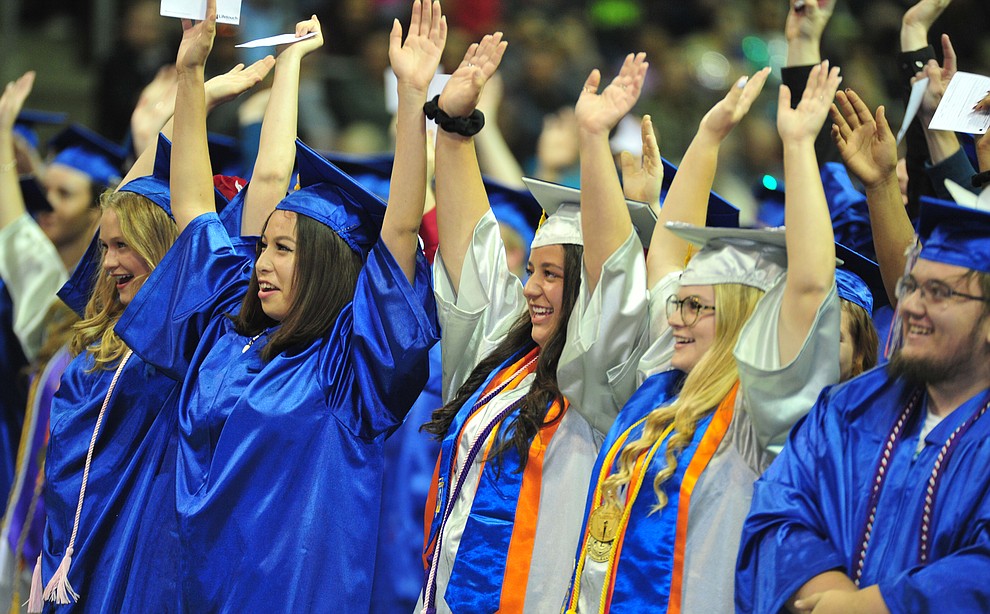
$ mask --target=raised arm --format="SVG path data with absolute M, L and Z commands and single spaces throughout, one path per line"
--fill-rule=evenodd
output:
M 684 268 L 689 244 L 672 233 L 665 227 L 666 222 L 678 221 L 701 226 L 705 225 L 709 197 L 717 165 L 718 154 L 722 141 L 746 114 L 763 87 L 769 74 L 769 68 L 764 68 L 749 78 L 741 77 L 721 101 L 716 104 L 703 118 L 698 131 L 684 155 L 681 164 L 669 190 L 652 237 L 647 259 L 648 284 L 651 288 L 667 274 Z
M 155 79 L 144 89 L 132 115 L 131 126 L 135 149 L 140 155 L 118 186 L 118 190 L 135 178 L 149 175 L 153 172 L 159 131 L 171 140 L 173 133 L 173 119 L 177 81 L 174 65 L 161 69 Z M 222 104 L 232 100 L 264 79 L 275 63 L 274 57 L 267 56 L 247 67 L 239 63 L 226 73 L 213 77 L 205 83 L 207 115 Z
M 207 141 L 205 83 L 205 64 L 211 50 L 216 32 L 216 0 L 207 0 L 206 16 L 203 21 L 182 20 L 183 33 L 177 56 L 176 64 L 178 79 L 175 105 L 173 145 L 170 172 L 171 206 L 180 234 L 195 217 L 215 210 L 212 177 Z
M 473 137 L 466 137 L 440 129 L 438 133 L 436 147 L 436 178 L 437 222 L 441 254 L 454 289 L 458 289 L 463 263 L 477 223 L 490 208 L 480 171 Z M 501 31 L 483 38 L 480 43 L 472 44 L 442 91 L 439 101 L 440 110 L 451 117 L 466 117 L 476 109 L 485 84 L 494 74 L 503 56 L 507 43 L 503 41 Z
M 836 104 L 831 108 L 832 136 L 847 168 L 865 186 L 875 251 L 886 291 L 892 305 L 896 306 L 895 285 L 905 269 L 905 250 L 914 240 L 914 230 L 903 203 L 896 173 L 897 154 L 896 142 L 886 119 L 884 106 L 877 107 L 875 119 L 867 106 L 852 89 L 836 93 Z
M 648 66 L 644 53 L 627 55 L 619 73 L 602 92 L 598 94 L 601 78 L 599 69 L 592 70 L 584 85 L 575 108 L 579 134 L 581 177 L 581 220 L 584 239 L 584 261 L 589 293 L 594 291 L 600 278 L 602 266 L 608 258 L 627 238 L 633 228 L 616 171 L 609 143 L 609 133 L 632 108 L 639 98 Z
M 35 78 L 35 71 L 28 71 L 16 80 L 7 84 L 0 98 L 0 229 L 4 228 L 25 214 L 26 209 L 20 186 L 16 160 L 13 127 L 27 97 L 31 92 Z
M 902 52 L 915 51 L 929 46 L 928 35 L 931 27 L 937 19 L 948 6 L 952 0 L 921 0 L 906 11 L 902 18 L 900 33 L 900 46 Z
M 788 364 L 795 358 L 802 347 L 820 306 L 834 284 L 835 257 L 834 240 L 830 217 L 814 149 L 814 143 L 827 115 L 840 80 L 838 66 L 830 70 L 827 61 L 812 69 L 802 99 L 795 108 L 791 109 L 790 90 L 781 84 L 778 104 L 777 127 L 783 143 L 784 157 L 786 242 L 788 265 L 779 319 L 778 344 L 781 364 Z
M 644 115 L 641 121 L 642 157 L 638 165 L 634 156 L 629 151 L 621 151 L 620 156 L 620 164 L 623 194 L 626 198 L 647 203 L 658 216 L 661 209 L 659 199 L 661 194 L 664 171 L 658 143 L 650 115 Z
M 788 14 L 785 24 L 785 38 L 787 42 L 787 54 L 786 65 L 789 67 L 815 65 L 821 62 L 821 53 L 820 49 L 822 36 L 834 10 L 836 0 L 791 0 Z
M 423 108 L 430 83 L 437 69 L 446 42 L 447 26 L 439 1 L 414 0 L 409 30 L 403 43 L 401 25 L 395 20 L 390 36 L 389 58 L 398 83 L 398 106 L 396 118 L 396 149 L 390 184 L 389 198 L 381 234 L 382 240 L 409 280 L 413 281 L 418 244 L 418 234 L 424 212 L 427 183 L 427 160 L 425 118 Z
M 297 23 L 295 27 L 296 38 L 315 32 L 313 37 L 287 45 L 279 54 L 276 60 L 272 89 L 263 120 L 259 144 L 259 151 L 251 177 L 250 185 L 245 197 L 241 233 L 247 236 L 260 235 L 269 214 L 286 195 L 295 159 L 295 142 L 297 130 L 300 64 L 304 57 L 322 46 L 324 41 L 319 20 L 314 14 L 310 19 Z

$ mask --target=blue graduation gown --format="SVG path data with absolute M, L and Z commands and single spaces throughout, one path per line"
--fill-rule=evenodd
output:
M 247 286 L 251 264 L 238 254 L 215 214 L 199 216 L 186 228 L 118 325 L 118 330 L 139 355 L 184 380 L 181 394 L 176 489 L 182 553 L 181 610 L 201 612 L 355 612 L 368 611 L 381 495 L 384 436 L 397 426 L 425 383 L 428 374 L 427 351 L 437 340 L 436 314 L 425 259 L 419 255 L 414 284 L 410 284 L 382 242 L 373 248 L 360 275 L 353 302 L 343 309 L 330 333 L 306 347 L 282 353 L 266 364 L 258 354 L 267 339 L 264 335 L 242 352 L 250 339 L 238 334 L 227 314 L 236 310 Z
M 797 589 L 814 576 L 829 570 L 840 570 L 851 577 L 869 504 L 870 481 L 874 478 L 879 455 L 894 424 L 914 390 L 902 380 L 891 380 L 882 366 L 839 386 L 824 391 L 812 412 L 794 430 L 781 455 L 755 485 L 753 504 L 744 528 L 736 579 L 736 603 L 738 612 L 779 612 Z M 917 411 L 893 451 L 877 509 L 872 538 L 865 560 L 861 587 L 877 584 L 890 612 L 985 612 L 990 602 L 990 480 L 984 469 L 990 465 L 990 415 L 979 418 L 962 438 L 943 470 L 932 517 L 927 565 L 920 562 L 920 530 L 924 492 L 940 448 L 950 433 L 986 404 L 988 391 L 981 392 L 961 406 L 932 429 L 918 458 L 914 456 L 925 411 Z
M 46 602 L 46 611 L 103 612 L 175 612 L 178 570 L 178 539 L 175 512 L 174 477 L 178 383 L 133 355 L 120 375 L 97 437 L 68 580 L 80 597 L 76 604 L 56 607 Z M 86 456 L 96 421 L 115 370 L 90 371 L 94 363 L 89 353 L 82 353 L 69 363 L 53 401 L 50 416 L 50 438 L 46 456 L 44 497 L 48 520 L 43 541 L 42 578 L 46 584 L 60 563 L 72 531 Z
M 27 366 L 27 361 L 21 348 L 20 343 L 13 331 L 13 304 L 5 283 L 0 278 L 0 386 L 4 390 L 0 397 L 0 494 L 5 502 L 13 482 L 18 444 L 23 422 L 27 400 L 26 377 L 21 373 Z

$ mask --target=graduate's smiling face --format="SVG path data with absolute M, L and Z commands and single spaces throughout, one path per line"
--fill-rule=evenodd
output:
M 667 306 L 668 323 L 672 330 L 675 343 L 671 365 L 687 374 L 695 367 L 704 355 L 713 345 L 716 335 L 716 314 L 713 308 L 715 301 L 715 291 L 713 285 L 692 285 L 680 287 L 676 296 L 676 302 L 670 301 Z
M 559 324 L 563 301 L 565 254 L 564 247 L 558 244 L 539 247 L 532 249 L 527 271 L 530 275 L 524 287 L 524 295 L 527 301 L 532 325 L 532 338 L 541 348 L 549 340 Z
M 931 288 L 944 284 L 946 289 L 976 297 L 984 296 L 977 276 L 967 276 L 969 270 L 963 267 L 919 259 L 910 275 L 918 288 L 901 296 L 897 307 L 902 316 L 903 346 L 892 356 L 891 367 L 893 372 L 927 384 L 936 384 L 985 372 L 988 359 L 988 320 L 984 315 L 984 302 L 957 296 L 932 296 Z M 920 296 L 924 287 L 925 297 Z
M 38 223 L 49 239 L 57 247 L 68 244 L 83 235 L 92 237 L 92 229 L 100 216 L 100 209 L 94 205 L 93 185 L 90 177 L 83 172 L 62 164 L 51 164 L 46 171 L 43 182 L 47 199 L 52 207 L 51 211 L 43 212 L 38 215 Z
M 113 278 L 121 304 L 126 306 L 131 302 L 151 271 L 150 265 L 133 249 L 131 244 L 124 236 L 117 213 L 111 207 L 103 211 L 99 233 L 99 244 L 103 255 L 102 264 L 105 274 Z
M 259 286 L 258 296 L 265 314 L 274 320 L 281 322 L 288 315 L 293 299 L 293 285 L 296 263 L 296 229 L 297 213 L 277 209 L 271 215 L 259 243 L 255 271 Z

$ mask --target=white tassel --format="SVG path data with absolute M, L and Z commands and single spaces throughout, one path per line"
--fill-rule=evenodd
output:
M 43 606 L 41 567 L 41 555 L 39 554 L 32 576 L 31 586 L 28 601 L 26 602 L 28 614 L 42 614 Z
M 66 605 L 78 600 L 79 595 L 73 590 L 68 579 L 68 574 L 74 549 L 70 546 L 67 550 L 58 568 L 46 586 L 43 595 L 44 600 L 61 605 Z

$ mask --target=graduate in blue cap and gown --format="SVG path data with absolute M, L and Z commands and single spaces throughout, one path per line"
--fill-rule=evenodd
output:
M 922 201 L 918 233 L 921 245 L 913 251 L 897 290 L 899 344 L 889 363 L 839 386 L 826 389 L 807 418 L 795 428 L 781 456 L 756 484 L 738 561 L 736 606 L 739 612 L 819 611 L 824 612 L 874 611 L 887 612 L 982 611 L 990 598 L 986 580 L 990 575 L 990 540 L 985 529 L 990 521 L 990 482 L 984 469 L 990 461 L 990 419 L 986 415 L 990 397 L 990 213 L 926 199 Z
M 179 72 L 172 179 L 173 210 L 183 233 L 117 328 L 140 355 L 182 381 L 176 485 L 181 551 L 180 611 L 240 612 L 259 611 L 368 611 L 381 486 L 383 439 L 397 426 L 426 381 L 426 352 L 436 340 L 436 320 L 428 271 L 416 238 L 425 194 L 425 124 L 422 107 L 447 32 L 438 4 L 413 4 L 413 17 L 405 44 L 397 21 L 392 30 L 390 56 L 401 86 L 396 169 L 389 207 L 304 145 L 298 142 L 299 189 L 283 199 L 263 224 L 255 263 L 240 257 L 211 208 L 203 96 L 203 68 L 215 34 L 215 2 L 210 1 L 204 22 L 186 23 L 177 63 Z M 319 28 L 315 18 L 306 27 Z
M 787 195 L 787 229 L 729 229 L 696 227 L 704 218 L 720 144 L 747 111 L 768 77 L 768 68 L 742 80 L 705 116 L 674 180 L 661 213 L 680 223 L 657 227 L 647 258 L 651 295 L 651 329 L 653 344 L 640 361 L 641 377 L 648 378 L 625 405 L 605 439 L 591 479 L 576 568 L 566 607 L 567 612 L 650 611 L 724 612 L 732 610 L 735 547 L 749 501 L 752 483 L 774 458 L 771 446 L 781 441 L 792 424 L 809 409 L 821 388 L 838 380 L 839 307 L 834 287 L 834 251 L 827 209 L 812 146 L 838 82 L 838 70 L 816 65 L 797 109 L 791 109 L 786 87 L 780 92 L 778 126 L 785 150 L 784 166 L 791 188 Z M 684 267 L 690 244 L 702 246 Z

